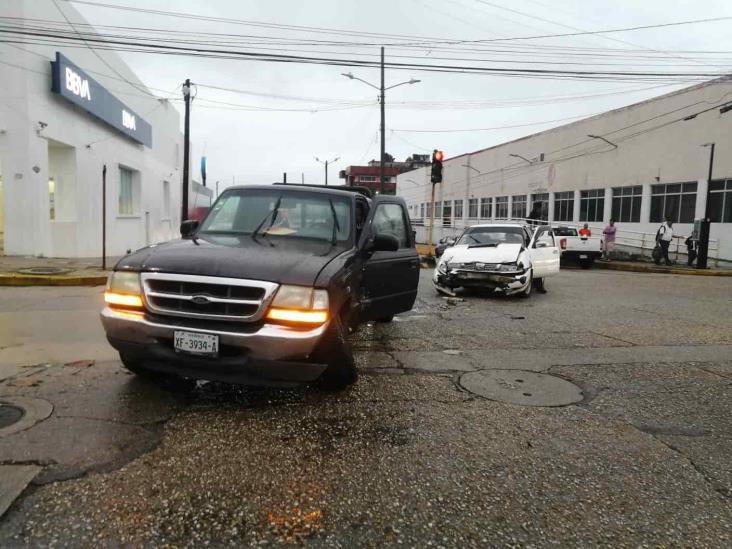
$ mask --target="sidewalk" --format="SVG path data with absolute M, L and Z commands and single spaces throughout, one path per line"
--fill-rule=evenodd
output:
M 93 286 L 106 284 L 107 277 L 109 272 L 116 262 L 118 258 L 107 258 L 107 272 L 101 269 L 102 262 L 100 258 L 51 258 L 12 256 L 0 256 L 0 286 Z
M 732 277 L 732 268 L 719 268 L 697 269 L 694 267 L 689 267 L 682 263 L 676 263 L 670 266 L 656 264 L 647 262 L 613 261 L 596 260 L 593 268 L 612 270 L 632 272 L 671 274 L 702 276 L 713 276 Z

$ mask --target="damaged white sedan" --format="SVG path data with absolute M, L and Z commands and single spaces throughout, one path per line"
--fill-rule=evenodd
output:
M 530 295 L 533 288 L 542 293 L 546 291 L 545 279 L 558 274 L 560 253 L 550 226 L 542 226 L 534 229 L 518 224 L 486 224 L 467 227 L 453 246 L 445 250 L 434 271 L 433 282 L 439 292 L 454 296 L 454 289 L 470 287 L 484 288 L 509 295 L 519 294 L 525 296 Z

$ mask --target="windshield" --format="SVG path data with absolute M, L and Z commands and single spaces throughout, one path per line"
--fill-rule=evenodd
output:
M 524 244 L 524 232 L 522 228 L 518 227 L 503 227 L 498 226 L 494 227 L 479 227 L 471 228 L 463 234 L 458 242 L 459 245 L 466 245 L 470 247 L 485 246 L 496 246 L 500 244 Z
M 244 189 L 228 191 L 217 201 L 201 226 L 200 234 L 221 233 L 257 236 L 320 239 L 328 241 L 348 241 L 351 237 L 351 205 L 348 199 L 340 196 L 291 190 L 274 187 L 270 189 Z
M 554 232 L 555 236 L 577 236 L 577 231 L 575 228 L 563 227 L 556 227 L 558 228 L 554 228 Z

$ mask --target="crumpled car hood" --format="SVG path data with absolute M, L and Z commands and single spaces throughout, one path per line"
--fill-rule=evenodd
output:
M 445 251 L 443 258 L 447 262 L 466 263 L 478 262 L 491 263 L 511 263 L 517 261 L 519 254 L 523 248 L 523 244 L 504 243 L 494 247 L 464 247 L 460 246 L 451 248 Z

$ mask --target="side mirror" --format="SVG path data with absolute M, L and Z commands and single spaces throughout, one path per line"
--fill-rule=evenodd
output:
M 450 247 L 455 245 L 456 241 L 456 239 L 454 238 L 448 238 L 446 241 L 447 246 Z
M 195 232 L 199 226 L 199 221 L 195 220 L 186 220 L 181 223 L 180 228 L 180 234 L 182 238 L 190 238 Z
M 380 251 L 387 251 L 392 252 L 398 250 L 400 246 L 400 243 L 398 239 L 392 235 L 386 234 L 377 234 L 373 239 L 369 251 L 373 252 Z

